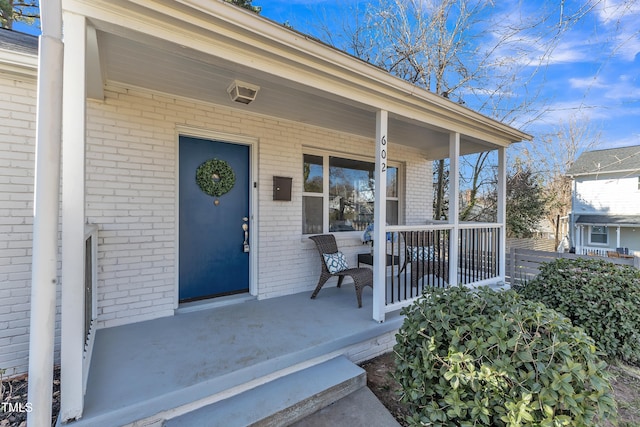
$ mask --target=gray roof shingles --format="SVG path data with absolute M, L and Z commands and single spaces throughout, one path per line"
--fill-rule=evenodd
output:
M 640 145 L 626 147 L 583 152 L 566 173 L 571 176 L 589 174 L 636 171 L 640 175 Z
M 0 49 L 24 53 L 27 54 L 38 55 L 38 37 L 32 35 L 5 29 L 0 29 Z

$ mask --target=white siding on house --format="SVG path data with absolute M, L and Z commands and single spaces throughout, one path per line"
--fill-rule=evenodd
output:
M 576 178 L 576 184 L 575 188 L 576 192 L 573 210 L 574 214 L 587 214 L 628 215 L 638 215 L 640 212 L 640 190 L 638 187 L 638 175 L 628 176 L 609 178 L 593 179 L 593 177 L 585 178 Z
M 584 214 L 617 216 L 630 215 L 636 216 L 640 214 L 640 192 L 638 175 L 625 173 L 616 175 L 610 174 L 598 178 L 595 175 L 575 178 L 575 192 L 573 204 L 573 214 L 577 217 Z M 583 246 L 587 246 L 591 248 L 603 248 L 610 250 L 620 247 L 627 248 L 633 253 L 640 254 L 640 228 L 625 226 L 619 228 L 620 239 L 618 242 L 618 227 L 614 226 L 608 227 L 608 242 L 604 244 L 590 242 L 590 225 L 585 225 L 575 231 L 582 234 L 581 241 Z
M 28 359 L 31 281 L 33 204 L 35 154 L 36 81 L 24 78 L 16 78 L 0 73 L 0 150 L 0 369 L 7 369 L 6 376 L 24 372 L 28 369 Z M 58 306 L 57 310 L 55 360 L 59 362 L 59 343 L 60 327 Z
M 636 256 L 640 257 L 640 227 L 636 228 L 626 229 L 621 229 L 621 236 L 620 247 L 628 248 Z

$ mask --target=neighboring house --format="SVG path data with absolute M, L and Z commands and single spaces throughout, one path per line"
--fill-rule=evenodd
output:
M 606 256 L 608 252 L 618 251 L 623 253 L 640 256 L 640 145 L 626 147 L 591 151 L 583 153 L 571 167 L 567 174 L 573 179 L 572 205 L 570 219 L 571 246 L 575 247 L 577 253 L 584 254 L 593 253 Z
M 375 243 L 373 303 L 363 308 L 377 322 L 411 302 L 412 297 L 389 297 L 384 255 L 386 231 L 437 235 L 447 252 L 439 253 L 453 285 L 504 282 L 504 196 L 506 146 L 531 136 L 397 78 L 380 69 L 248 11 L 220 1 L 74 1 L 64 2 L 64 43 L 62 171 L 61 183 L 43 181 L 61 193 L 58 314 L 63 313 L 56 323 L 56 358 L 63 367 L 62 420 L 81 417 L 88 359 L 83 350 L 88 335 L 118 326 L 173 316 L 179 309 L 223 298 L 227 302 L 270 299 L 313 290 L 320 274 L 319 256 L 308 235 L 335 231 L 339 246 L 353 266 L 359 253 L 368 252 L 361 244 L 362 231 L 373 219 L 380 225 Z M 29 324 L 32 271 L 32 241 L 49 242 L 51 236 L 33 235 L 34 177 L 44 170 L 35 161 L 37 39 L 6 30 L 0 30 L 0 209 L 0 366 L 13 375 L 27 370 L 28 332 L 47 335 L 50 325 Z M 497 149 L 499 156 L 501 196 L 496 224 L 459 224 L 457 203 L 450 207 L 450 223 L 427 225 L 432 218 L 432 159 L 451 158 L 451 177 L 458 177 L 459 155 Z M 43 69 L 40 75 L 55 80 L 55 70 Z M 460 186 L 455 178 L 450 186 L 455 193 Z M 30 378 L 38 379 L 42 371 L 31 371 Z M 484 270 L 471 269 L 468 259 Z

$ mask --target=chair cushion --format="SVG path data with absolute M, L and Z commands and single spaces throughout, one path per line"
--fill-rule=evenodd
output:
M 433 261 L 435 258 L 435 252 L 433 246 L 407 246 L 408 253 L 410 254 L 410 261 Z
M 327 268 L 330 273 L 333 274 L 340 272 L 349 268 L 345 255 L 339 251 L 331 254 L 323 254 L 324 261 Z

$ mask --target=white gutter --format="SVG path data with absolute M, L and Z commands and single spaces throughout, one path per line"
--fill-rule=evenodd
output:
M 608 223 L 602 222 L 604 223 L 590 222 L 577 222 L 578 225 L 589 226 L 601 226 L 613 228 L 637 228 L 639 225 L 639 223 Z
M 39 50 L 37 96 L 36 148 L 32 268 L 29 362 L 28 400 L 32 407 L 27 416 L 27 424 L 31 427 L 47 427 L 51 426 L 55 312 L 56 306 L 57 269 L 60 178 L 61 116 L 63 51 L 61 1 L 57 0 L 48 0 L 40 3 L 42 34 L 39 39 Z
M 36 55 L 13 51 L 4 49 L 0 49 L 0 72 L 7 72 L 16 75 L 34 78 L 37 74 L 38 59 Z
M 638 169 L 637 168 L 633 169 L 608 170 L 601 170 L 584 172 L 569 174 L 565 175 L 571 178 L 590 176 L 596 176 L 596 180 L 599 175 L 614 174 L 633 174 L 638 173 Z M 607 179 L 612 179 L 610 178 L 604 178 Z

